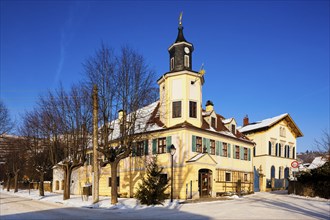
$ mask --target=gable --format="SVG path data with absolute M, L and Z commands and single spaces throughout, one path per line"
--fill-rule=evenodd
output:
M 194 156 L 190 159 L 187 161 L 185 162 L 190 163 L 199 163 L 204 164 L 215 165 L 218 163 L 207 153 L 200 153 Z

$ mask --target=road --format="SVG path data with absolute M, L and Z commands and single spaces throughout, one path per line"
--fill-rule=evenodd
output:
M 68 219 L 72 220 L 77 219 L 187 219 L 191 220 L 196 219 L 282 219 L 330 219 L 329 201 L 321 201 L 308 199 L 301 197 L 295 197 L 277 193 L 257 193 L 251 196 L 247 196 L 242 199 L 196 203 L 184 204 L 179 206 L 175 209 L 171 209 L 155 207 L 139 209 L 100 209 L 78 208 L 67 207 L 61 204 L 43 202 L 0 192 L 0 207 L 0 220 L 15 219 Z

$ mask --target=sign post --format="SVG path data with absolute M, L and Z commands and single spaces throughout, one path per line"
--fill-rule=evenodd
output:
M 298 169 L 299 165 L 298 161 L 293 161 L 291 164 L 293 174 L 294 180 L 294 194 L 296 194 L 295 185 L 296 180 L 295 173 L 299 171 Z

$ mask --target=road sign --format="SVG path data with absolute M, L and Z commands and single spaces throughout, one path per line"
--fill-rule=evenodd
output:
M 294 161 L 291 163 L 291 167 L 294 168 L 298 168 L 299 164 L 298 161 Z

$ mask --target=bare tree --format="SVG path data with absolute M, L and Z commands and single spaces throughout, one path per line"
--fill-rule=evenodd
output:
M 323 135 L 319 140 L 315 140 L 315 144 L 318 151 L 323 155 L 328 157 L 329 160 L 330 158 L 330 133 L 325 130 L 323 131 Z
M 88 81 L 87 84 L 91 91 L 94 84 L 99 88 L 99 117 L 101 125 L 99 143 L 99 150 L 106 158 L 102 165 L 110 164 L 111 170 L 111 203 L 115 205 L 118 201 L 117 188 L 117 168 L 120 161 L 129 156 L 132 150 L 133 143 L 142 137 L 138 135 L 145 129 L 136 125 L 139 124 L 146 125 L 140 122 L 144 120 L 149 116 L 148 111 L 142 111 L 141 108 L 156 100 L 156 93 L 157 89 L 153 86 L 155 81 L 155 75 L 146 64 L 143 56 L 127 46 L 122 48 L 119 55 L 115 56 L 113 51 L 102 44 L 101 49 L 96 52 L 95 56 L 85 62 L 85 68 Z M 117 120 L 118 111 L 120 115 Z
M 92 108 L 91 94 L 79 86 L 72 86 L 71 91 L 68 93 L 61 89 L 57 91 L 57 110 L 60 114 L 61 118 L 60 126 L 61 134 L 60 140 L 63 144 L 64 158 L 58 165 L 64 170 L 64 180 L 65 182 L 63 198 L 65 200 L 70 198 L 71 175 L 74 170 L 84 165 L 86 150 L 91 139 L 91 135 L 92 115 L 91 116 Z
M 8 110 L 3 101 L 0 98 L 0 135 L 2 135 L 9 132 L 14 126 L 13 122 L 12 121 Z
M 7 140 L 7 146 L 11 149 L 7 151 L 5 155 L 6 161 L 4 165 L 5 165 L 5 171 L 7 178 L 7 191 L 9 191 L 11 183 L 11 179 L 14 178 L 14 192 L 18 192 L 18 182 L 20 174 L 24 171 L 24 169 L 26 161 L 26 155 L 24 155 L 24 151 L 21 146 L 18 137 L 9 137 Z
M 22 137 L 21 141 L 23 146 L 25 147 L 30 156 L 28 159 L 30 160 L 30 163 L 38 174 L 39 186 L 39 195 L 44 197 L 44 183 L 45 175 L 50 172 L 54 164 L 51 159 L 53 157 L 50 153 L 50 144 L 47 137 L 43 136 L 42 127 L 41 116 L 42 114 L 35 109 L 34 111 L 24 113 L 22 124 L 19 129 L 19 131 Z

